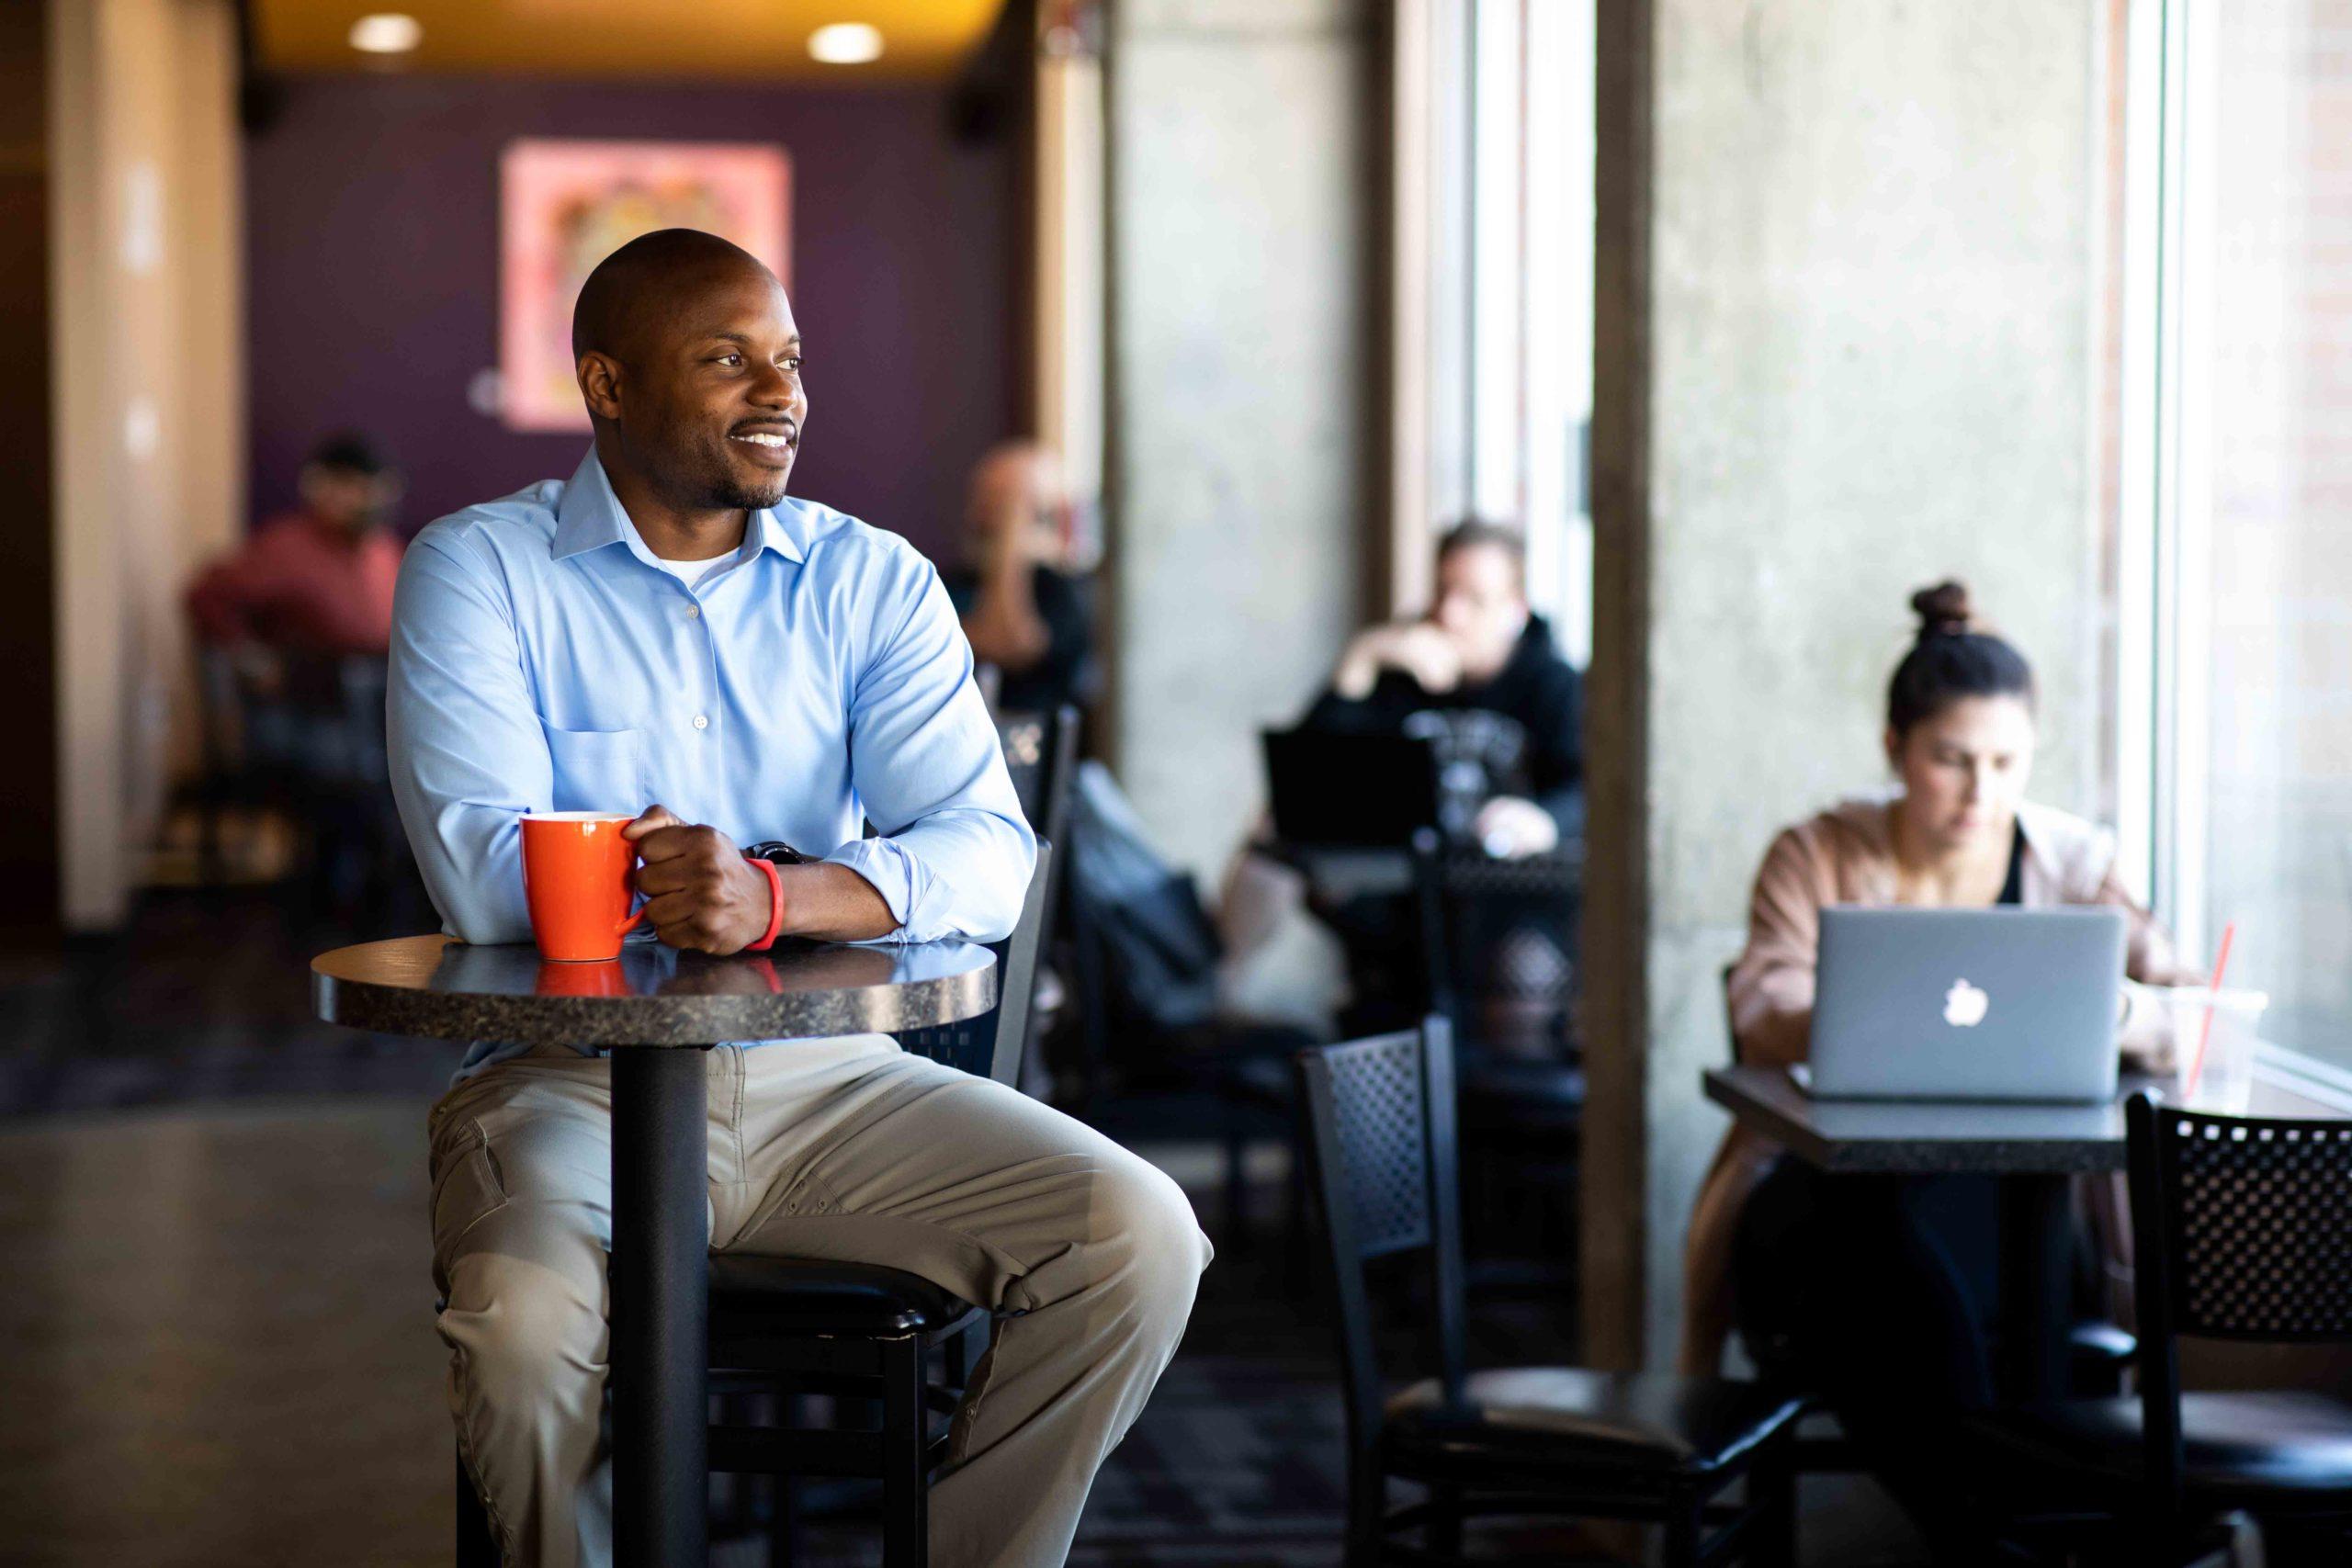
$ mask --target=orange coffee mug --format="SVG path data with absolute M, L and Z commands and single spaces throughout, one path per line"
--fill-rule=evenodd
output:
M 606 961 L 618 957 L 622 938 L 641 921 L 642 910 L 631 915 L 637 851 L 620 833 L 632 816 L 589 812 L 526 813 L 521 819 L 526 903 L 538 949 L 547 960 L 568 962 Z

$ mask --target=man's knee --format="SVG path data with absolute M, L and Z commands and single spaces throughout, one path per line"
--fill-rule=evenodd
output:
M 1105 1163 L 1095 1172 L 1091 1200 L 1094 1234 L 1113 1241 L 1120 1263 L 1113 1281 L 1141 1321 L 1157 1325 L 1171 1337 L 1181 1333 L 1191 1308 L 1198 1280 L 1213 1252 L 1182 1189 L 1163 1172 L 1138 1156 L 1123 1153 L 1123 1157 Z
M 593 1410 L 601 1394 L 606 1351 L 606 1326 L 602 1299 L 589 1297 L 578 1283 L 549 1269 L 490 1254 L 468 1259 L 454 1280 L 450 1303 L 440 1314 L 439 1329 L 457 1355 L 461 1387 L 497 1411 L 530 1411 L 552 1404 Z

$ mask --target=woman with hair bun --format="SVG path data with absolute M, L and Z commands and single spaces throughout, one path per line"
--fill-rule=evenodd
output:
M 1686 1371 L 1713 1372 L 1734 1321 L 1757 1362 L 1825 1393 L 1880 1473 L 1917 1516 L 1938 1517 L 1956 1462 L 1939 1445 L 1952 1415 L 1993 1401 L 1988 1340 L 1998 1279 L 1996 1178 L 1826 1176 L 1735 1123 L 1704 1180 L 1690 1225 L 1681 1359 Z M 2086 820 L 2026 799 L 2036 742 L 2035 682 L 2022 653 L 1977 622 L 1965 586 L 1947 581 L 1911 596 L 1919 627 L 1889 682 L 1883 746 L 1898 788 L 1892 797 L 1849 800 L 1780 833 L 1755 880 L 1747 947 L 1727 980 L 1731 1026 L 1744 1063 L 1791 1066 L 1807 1057 L 1821 908 L 1830 904 L 1945 907 L 2113 905 L 2126 913 L 2128 975 L 2149 983 L 2178 981 L 2167 937 L 2118 881 L 2113 838 Z M 2122 1022 L 2121 1044 L 2154 1036 L 2137 1006 Z

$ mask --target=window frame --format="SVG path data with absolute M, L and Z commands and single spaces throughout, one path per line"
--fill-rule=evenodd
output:
M 2214 546 L 2212 379 L 2196 373 L 2221 320 L 2212 267 L 2197 265 L 2189 236 L 2213 233 L 2217 166 L 2212 116 L 2201 112 L 2216 90 L 2216 43 L 2224 8 L 2213 0 L 2128 0 L 2125 227 L 2116 609 L 2115 804 L 2120 870 L 2174 936 L 2183 964 L 2201 965 L 2219 938 L 2209 919 L 2212 630 L 2206 597 L 2184 587 L 2206 581 Z M 2352 1112 L 2352 1070 L 2274 1040 L 2257 1046 L 2257 1077 L 2338 1111 Z

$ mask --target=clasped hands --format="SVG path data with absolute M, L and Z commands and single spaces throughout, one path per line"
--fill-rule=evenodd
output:
M 1374 626 L 1357 634 L 1349 643 L 1335 671 L 1333 685 L 1339 695 L 1354 702 L 1370 695 L 1383 669 L 1395 669 L 1411 677 L 1423 692 L 1433 695 L 1452 691 L 1463 682 L 1462 657 L 1457 642 L 1433 621 L 1420 619 Z

